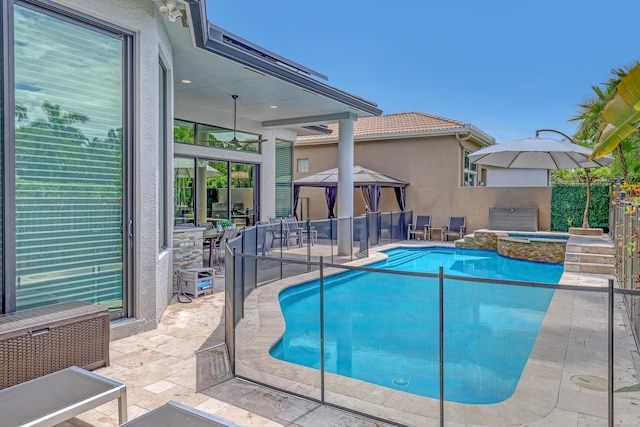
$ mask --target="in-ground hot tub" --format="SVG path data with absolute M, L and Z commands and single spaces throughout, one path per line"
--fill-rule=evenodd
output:
M 456 247 L 495 250 L 501 255 L 512 258 L 549 263 L 560 264 L 564 263 L 567 242 L 569 238 L 569 233 L 553 232 L 533 232 L 511 231 L 501 231 L 486 229 L 475 230 L 473 236 L 466 236 L 464 242 L 456 242 Z
M 497 241 L 497 252 L 501 255 L 513 258 L 541 262 L 559 264 L 563 264 L 565 259 L 566 245 L 569 238 L 568 233 L 550 233 L 539 232 L 535 233 L 496 233 Z

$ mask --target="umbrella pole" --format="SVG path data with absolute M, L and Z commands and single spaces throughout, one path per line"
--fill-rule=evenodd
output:
M 584 168 L 585 172 L 586 184 L 587 191 L 586 198 L 586 205 L 584 213 L 583 220 L 582 228 L 586 229 L 590 228 L 589 225 L 588 220 L 588 216 L 590 201 L 590 169 L 588 168 Z

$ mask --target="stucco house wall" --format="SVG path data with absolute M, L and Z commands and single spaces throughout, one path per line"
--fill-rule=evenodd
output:
M 417 214 L 431 215 L 434 227 L 447 224 L 449 216 L 466 216 L 468 229 L 473 230 L 487 227 L 489 208 L 496 207 L 523 208 L 537 207 L 539 211 L 539 228 L 550 229 L 550 209 L 551 187 L 512 188 L 508 187 L 463 187 L 464 150 L 475 151 L 481 148 L 480 144 L 472 140 L 460 140 L 455 134 L 449 135 L 408 137 L 396 136 L 386 138 L 356 139 L 354 163 L 361 166 L 410 183 L 407 187 L 407 209 Z M 337 142 L 310 143 L 306 141 L 296 143 L 294 147 L 294 179 L 337 167 Z M 301 187 L 300 197 L 309 197 L 309 218 L 314 219 L 327 219 L 327 209 L 323 188 Z M 381 212 L 399 211 L 393 188 L 382 189 Z M 365 206 L 359 189 L 354 189 L 354 217 L 365 213 Z M 308 159 L 309 173 L 299 173 L 296 167 L 298 159 Z

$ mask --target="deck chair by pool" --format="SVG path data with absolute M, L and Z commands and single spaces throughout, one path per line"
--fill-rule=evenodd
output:
M 458 239 L 462 239 L 466 231 L 466 217 L 449 217 L 449 225 L 442 226 L 441 237 L 441 241 L 448 241 L 448 236 L 454 236 Z
M 296 218 L 290 217 L 285 218 L 285 223 L 287 227 L 287 239 L 293 239 L 296 243 L 298 247 L 302 247 L 303 243 L 302 242 L 301 228 Z M 287 242 L 287 247 L 289 247 L 289 242 Z
M 431 240 L 431 216 L 418 215 L 416 218 L 415 223 L 408 225 L 407 239 L 409 240 L 413 237 L 418 237 L 419 239 L 421 235 L 423 240 Z
M 301 239 L 298 224 L 295 218 L 270 218 L 271 226 L 268 231 L 270 232 L 272 238 L 271 241 L 271 249 L 276 241 L 279 241 L 281 247 L 290 248 L 290 240 L 293 239 L 300 248 L 301 246 Z

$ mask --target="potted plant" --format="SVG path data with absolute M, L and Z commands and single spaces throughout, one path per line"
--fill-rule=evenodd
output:
M 224 230 L 228 228 L 234 228 L 237 226 L 233 222 L 227 219 L 225 219 L 217 221 L 217 228 L 218 232 L 222 232 Z

